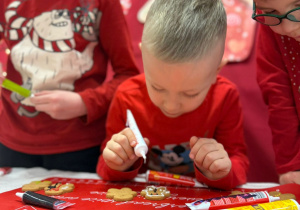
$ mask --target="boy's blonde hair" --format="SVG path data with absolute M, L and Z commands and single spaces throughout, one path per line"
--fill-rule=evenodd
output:
M 142 44 L 153 53 L 154 56 L 161 60 L 168 62 L 185 62 L 198 59 L 203 57 L 218 44 L 224 44 L 225 42 L 227 23 L 225 10 L 221 0 L 155 0 L 148 13 L 144 27 L 142 39 Z

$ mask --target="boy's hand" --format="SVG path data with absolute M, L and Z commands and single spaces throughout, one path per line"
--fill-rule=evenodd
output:
M 293 183 L 300 184 L 300 171 L 291 171 L 284 174 L 281 174 L 279 178 L 279 181 L 282 186 L 282 184 L 286 184 Z
M 190 146 L 191 148 L 190 157 L 194 162 L 198 168 L 208 179 L 215 180 L 220 179 L 226 176 L 230 172 L 232 165 L 227 153 L 224 149 L 223 145 L 219 143 L 214 139 L 202 138 L 198 138 L 194 136 L 190 140 Z
M 42 91 L 34 94 L 34 95 L 35 96 L 30 99 L 31 101 L 34 105 L 36 110 L 39 111 L 44 112 L 51 116 L 53 119 L 62 120 L 66 120 L 85 115 L 87 112 L 86 107 L 82 99 L 78 93 L 73 92 L 69 91 L 55 90 L 53 91 Z
M 111 140 L 108 141 L 102 155 L 106 163 L 111 169 L 119 171 L 125 171 L 129 169 L 137 160 L 139 157 L 135 155 L 134 150 L 134 146 L 137 144 L 136 139 L 134 134 L 130 128 L 126 128 L 119 133 L 112 136 Z M 149 140 L 145 138 L 145 141 L 148 146 L 149 144 Z

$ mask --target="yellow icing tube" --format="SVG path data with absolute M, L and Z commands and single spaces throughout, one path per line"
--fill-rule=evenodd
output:
M 290 200 L 283 200 L 266 203 L 252 205 L 236 207 L 234 208 L 228 208 L 228 210 L 276 210 L 300 210 L 300 206 L 298 202 L 293 199 L 288 199 Z

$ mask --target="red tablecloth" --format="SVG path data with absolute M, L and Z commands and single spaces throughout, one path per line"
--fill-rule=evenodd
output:
M 93 179 L 73 179 L 55 177 L 47 179 L 53 182 L 74 183 L 75 187 L 74 191 L 58 196 L 53 196 L 53 197 L 73 203 L 76 205 L 66 208 L 71 210 L 75 209 L 78 210 L 82 209 L 86 210 L 99 209 L 114 209 L 131 210 L 135 208 L 146 210 L 155 208 L 166 209 L 188 209 L 184 203 L 190 203 L 200 199 L 205 199 L 209 198 L 229 195 L 232 191 L 224 191 L 202 188 L 167 187 L 171 194 L 171 196 L 161 201 L 151 201 L 147 200 L 139 194 L 141 190 L 145 189 L 147 185 L 143 183 L 132 183 L 128 182 L 124 183 L 111 183 Z M 40 209 L 42 209 L 34 206 L 26 205 L 16 196 L 16 192 L 22 192 L 21 188 L 0 194 L 0 203 L 1 209 L 19 210 Z M 116 202 L 111 199 L 106 199 L 106 193 L 109 188 L 115 188 L 120 189 L 123 187 L 128 187 L 137 192 L 138 194 L 132 201 L 124 202 Z M 264 189 L 236 189 L 244 192 L 265 191 L 278 191 L 282 193 L 292 193 L 297 197 L 297 201 L 300 202 L 300 185 L 292 184 Z M 36 192 L 44 195 L 44 190 Z

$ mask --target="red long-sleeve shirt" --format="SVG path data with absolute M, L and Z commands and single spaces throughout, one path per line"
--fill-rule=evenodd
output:
M 195 173 L 197 180 L 210 186 L 225 189 L 230 189 L 246 182 L 246 174 L 249 163 L 246 154 L 246 148 L 244 140 L 242 112 L 238 94 L 235 86 L 224 78 L 218 77 L 216 84 L 212 86 L 204 102 L 195 110 L 189 113 L 184 114 L 176 118 L 168 118 L 152 103 L 148 95 L 143 73 L 126 81 L 120 85 L 112 102 L 107 121 L 107 135 L 106 140 L 102 145 L 102 151 L 113 134 L 117 133 L 124 129 L 126 121 L 126 110 L 131 109 L 142 135 L 150 140 L 147 166 L 142 167 L 142 159 L 139 159 L 134 165 L 130 171 L 125 172 L 121 172 L 110 169 L 106 164 L 102 156 L 100 156 L 97 168 L 97 172 L 103 179 L 115 181 L 129 180 L 135 177 L 139 172 L 143 172 L 148 168 L 156 170 L 161 170 L 174 173 L 188 174 Z M 224 146 L 232 162 L 232 168 L 229 174 L 222 179 L 213 181 L 206 178 L 194 165 L 188 156 L 190 151 L 189 145 L 189 141 L 192 136 L 204 136 L 215 139 Z
M 87 108 L 87 117 L 67 120 L 55 120 L 43 112 L 39 113 L 21 97 L 7 90 L 2 89 L 2 97 L 3 109 L 0 116 L 0 142 L 8 147 L 17 151 L 33 154 L 50 154 L 74 151 L 99 145 L 105 137 L 105 123 L 108 109 L 117 86 L 123 81 L 131 76 L 139 73 L 134 60 L 130 38 L 120 2 L 116 0 L 75 1 L 71 0 L 42 1 L 38 0 L 24 1 L 12 0 L 2 0 L 0 6 L 0 39 L 4 39 L 11 52 L 7 63 L 7 78 L 35 92 L 43 90 L 65 90 L 78 92 Z M 108 61 L 112 66 L 115 75 L 111 81 L 105 83 Z
M 260 87 L 265 101 L 268 106 L 269 114 L 269 124 L 272 132 L 277 172 L 280 174 L 300 169 L 300 56 L 300 43 L 292 38 L 286 36 L 282 36 L 275 33 L 267 26 L 261 25 L 258 36 L 257 47 L 257 75 L 258 83 Z

